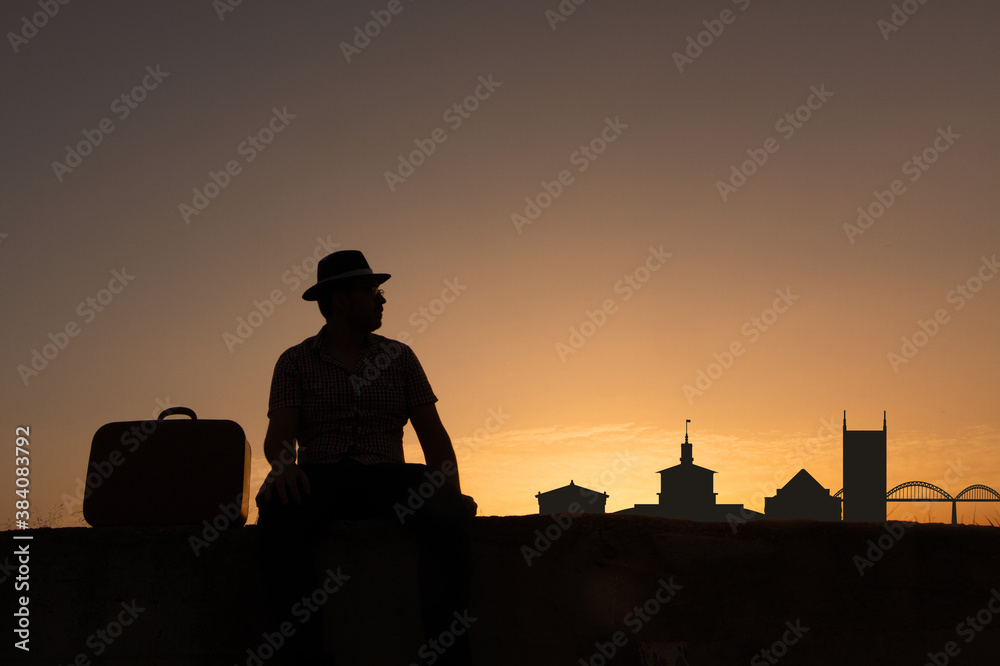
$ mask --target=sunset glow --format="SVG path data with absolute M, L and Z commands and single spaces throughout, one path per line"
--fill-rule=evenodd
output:
M 536 494 L 571 482 L 609 494 L 608 512 L 656 501 L 660 470 L 678 463 L 687 418 L 695 463 L 713 470 L 718 501 L 756 508 L 803 467 L 833 494 L 842 487 L 841 427 L 877 430 L 888 415 L 888 489 L 904 481 L 927 480 L 954 494 L 975 483 L 1000 489 L 1000 411 L 997 407 L 1000 245 L 997 5 L 971 2 L 926 3 L 896 26 L 891 2 L 586 2 L 565 16 L 556 2 L 407 2 L 366 42 L 358 37 L 386 3 L 248 2 L 221 13 L 208 2 L 69 4 L 29 39 L 7 43 L 3 66 L 6 129 L 0 183 L 0 282 L 3 293 L 3 420 L 6 433 L 30 424 L 33 520 L 70 503 L 57 524 L 75 524 L 94 431 L 107 422 L 154 418 L 166 405 L 187 405 L 203 419 L 230 419 L 243 426 L 253 452 L 251 494 L 268 472 L 262 450 L 271 372 L 280 353 L 321 329 L 321 314 L 300 296 L 315 280 L 315 261 L 336 249 L 361 249 L 375 271 L 391 273 L 380 334 L 410 344 L 424 367 L 458 456 L 463 490 L 477 499 L 481 516 L 537 513 Z M 0 9 L 3 32 L 18 31 L 37 4 L 18 1 Z M 959 504 L 960 522 L 1000 522 L 1000 505 Z M 923 506 L 917 519 L 949 522 L 951 505 Z M 403 439 L 408 462 L 423 461 L 410 426 Z M 14 477 L 12 455 L 0 463 L 6 484 Z M 889 503 L 890 516 L 916 509 Z

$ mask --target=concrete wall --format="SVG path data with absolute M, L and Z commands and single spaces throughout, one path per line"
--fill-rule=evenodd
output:
M 987 606 L 1000 610 L 1000 530 L 989 527 L 893 524 L 892 535 L 885 524 L 760 521 L 734 527 L 721 523 L 693 523 L 641 516 L 562 514 L 560 527 L 554 515 L 475 519 L 474 529 L 473 645 L 479 664 L 601 664 L 600 652 L 615 652 L 608 664 L 769 664 L 759 652 L 773 647 L 787 664 L 925 664 L 928 652 L 944 653 L 950 640 L 958 664 L 990 664 L 1000 651 L 1000 620 Z M 31 655 L 14 654 L 14 663 L 141 665 L 248 664 L 247 649 L 260 646 L 265 625 L 256 566 L 257 528 L 250 526 L 223 534 L 196 556 L 189 542 L 193 529 L 68 529 L 31 531 Z M 331 523 L 320 559 L 352 577 L 328 602 L 327 626 L 337 637 L 338 664 L 422 664 L 415 575 L 415 544 L 391 522 Z M 107 646 L 95 634 L 122 619 L 132 622 Z M 958 624 L 979 613 L 982 631 Z M 132 620 L 124 608 L 133 602 L 141 610 Z M 6 597 L 13 580 L 4 581 Z

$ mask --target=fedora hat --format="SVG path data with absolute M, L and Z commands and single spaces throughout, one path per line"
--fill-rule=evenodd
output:
M 328 288 L 343 280 L 361 277 L 373 277 L 379 285 L 392 277 L 385 273 L 374 273 L 371 269 L 362 252 L 355 250 L 341 250 L 328 255 L 319 261 L 317 272 L 317 283 L 308 288 L 302 295 L 303 300 L 314 301 Z

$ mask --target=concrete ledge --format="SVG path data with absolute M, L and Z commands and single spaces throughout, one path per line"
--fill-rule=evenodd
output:
M 601 664 L 600 651 L 616 652 L 608 664 L 745 664 L 773 645 L 789 664 L 926 663 L 928 651 L 942 653 L 950 640 L 961 653 L 961 664 L 989 664 L 1000 651 L 1000 618 L 987 605 L 1000 609 L 1000 529 L 971 526 L 888 524 L 861 523 L 751 522 L 733 529 L 725 523 L 696 523 L 638 516 L 561 514 L 562 528 L 553 516 L 478 518 L 474 524 L 473 644 L 478 664 Z M 224 533 L 196 556 L 188 540 L 202 531 L 189 528 L 33 530 L 31 534 L 31 654 L 14 651 L 13 663 L 147 665 L 248 664 L 247 650 L 262 645 L 265 625 L 256 561 L 258 530 L 250 526 Z M 393 523 L 373 521 L 331 523 L 318 563 L 352 576 L 329 600 L 326 626 L 337 639 L 338 664 L 423 664 L 417 604 L 415 543 Z M 98 630 L 109 631 L 131 601 L 143 609 L 110 645 L 98 638 Z M 979 613 L 982 631 L 958 624 Z M 797 637 L 788 626 L 809 628 Z

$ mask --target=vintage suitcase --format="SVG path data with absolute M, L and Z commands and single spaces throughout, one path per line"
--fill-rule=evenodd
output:
M 87 472 L 83 511 L 85 520 L 94 527 L 133 526 L 202 525 L 205 520 L 218 529 L 244 526 L 248 513 L 248 490 L 251 456 L 249 444 L 242 428 L 232 420 L 199 420 L 194 411 L 185 407 L 172 407 L 161 412 L 156 420 L 108 423 L 97 430 L 93 439 Z M 172 414 L 186 415 L 191 419 L 165 419 Z

